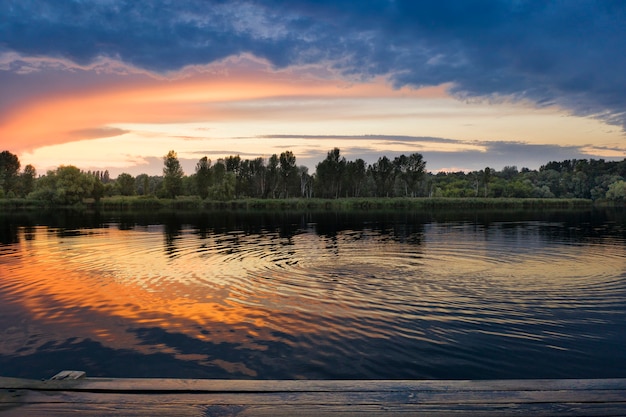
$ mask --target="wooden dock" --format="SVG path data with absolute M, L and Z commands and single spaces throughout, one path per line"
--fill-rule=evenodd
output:
M 0 377 L 0 416 L 43 416 L 48 417 L 74 415 L 85 416 L 351 416 L 375 415 L 435 416 L 626 416 L 626 379 L 492 380 L 360 380 L 338 381 L 302 380 L 221 380 L 199 379 L 117 379 L 85 377 L 83 372 L 65 371 L 48 380 L 43 381 Z

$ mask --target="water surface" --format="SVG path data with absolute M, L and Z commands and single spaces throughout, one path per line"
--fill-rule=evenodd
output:
M 584 212 L 424 213 L 236 213 L 102 215 L 70 213 L 41 216 L 4 216 L 0 222 L 0 375 L 45 378 L 63 369 L 80 369 L 92 376 L 141 377 L 384 379 L 413 378 L 582 378 L 626 376 L 626 230 L 622 212 L 588 211 Z

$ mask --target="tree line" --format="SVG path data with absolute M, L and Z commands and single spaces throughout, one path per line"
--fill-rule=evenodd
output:
M 390 158 L 383 156 L 372 164 L 367 164 L 363 159 L 347 160 L 341 153 L 339 148 L 334 148 L 315 166 L 315 172 L 309 173 L 308 167 L 296 165 L 296 157 L 290 150 L 267 158 L 243 159 L 238 155 L 212 160 L 206 157 L 199 159 L 193 174 L 185 175 L 175 151 L 169 151 L 163 158 L 163 174 L 159 176 L 121 174 L 111 179 L 108 171 L 83 171 L 74 166 L 61 166 L 38 177 L 33 165 L 26 165 L 21 172 L 19 158 L 8 151 L 0 152 L 0 198 L 26 198 L 48 201 L 54 204 L 75 204 L 92 197 L 96 201 L 109 196 L 154 196 L 160 198 L 175 198 L 179 196 L 198 196 L 203 199 L 220 200 L 224 201 L 243 198 L 277 199 L 282 198 L 409 197 L 567 198 L 606 199 L 626 202 L 626 160 L 614 161 L 578 159 L 547 163 L 537 170 L 507 166 L 500 171 L 487 167 L 479 171 L 429 173 L 422 155 L 418 153 Z

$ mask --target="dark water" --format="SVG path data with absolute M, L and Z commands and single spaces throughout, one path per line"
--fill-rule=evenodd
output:
M 63 369 L 85 370 L 89 376 L 132 377 L 386 379 L 582 378 L 626 377 L 626 216 L 624 211 L 592 211 L 575 212 L 377 213 L 276 213 L 130 214 L 110 216 L 79 213 L 55 213 L 32 215 L 0 215 L 0 376 L 46 378 Z

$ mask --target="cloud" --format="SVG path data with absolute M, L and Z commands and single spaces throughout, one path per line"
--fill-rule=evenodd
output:
M 349 160 L 360 158 L 370 165 L 384 155 L 391 159 L 402 154 L 408 155 L 413 152 L 422 153 L 426 161 L 428 170 L 433 172 L 463 170 L 480 170 L 487 166 L 500 170 L 506 166 L 515 166 L 536 169 L 551 161 L 560 161 L 570 159 L 595 159 L 622 160 L 626 149 L 620 147 L 590 146 L 562 146 L 550 144 L 534 144 L 525 142 L 465 140 L 460 140 L 432 137 L 381 135 L 299 135 L 282 134 L 262 136 L 269 139 L 283 138 L 344 141 L 370 139 L 376 140 L 371 147 L 363 146 L 363 142 L 359 142 L 357 146 L 345 146 L 340 149 L 342 155 Z M 326 157 L 328 149 L 313 148 L 298 156 L 298 164 L 303 163 L 312 168 Z M 422 143 L 426 145 L 451 144 L 456 146 L 444 151 L 436 150 L 416 150 L 415 146 Z M 381 151 L 381 149 L 391 149 L 390 145 L 404 146 L 403 150 Z
M 275 134 L 273 135 L 260 135 L 256 138 L 265 139 L 298 139 L 313 140 L 317 141 L 322 140 L 335 140 L 339 139 L 344 140 L 369 140 L 367 141 L 375 140 L 392 141 L 398 143 L 457 143 L 465 143 L 461 140 L 431 137 L 398 135 L 376 135 L 372 134 L 364 135 L 297 135 Z
M 374 0 L 369 2 L 304 0 L 290 2 L 242 0 L 238 1 L 204 0 L 133 2 L 113 0 L 97 2 L 27 0 L 18 2 L 1 2 L 0 49 L 23 56 L 62 59 L 84 66 L 106 58 L 162 74 L 192 65 L 202 65 L 233 56 L 249 54 L 266 59 L 277 67 L 317 65 L 331 68 L 347 77 L 358 79 L 386 76 L 398 86 L 429 86 L 451 83 L 451 91 L 459 97 L 530 100 L 540 106 L 559 105 L 578 115 L 595 117 L 626 128 L 626 83 L 623 78 L 626 67 L 626 4 L 621 1 L 577 1 L 441 0 L 434 2 L 418 2 L 411 0 Z M 33 71 L 36 67 L 21 65 L 21 71 Z
M 108 127 L 101 127 L 99 128 L 91 128 L 75 130 L 68 133 L 69 136 L 74 137 L 81 140 L 86 139 L 103 138 L 119 136 L 131 132 L 123 129 Z

